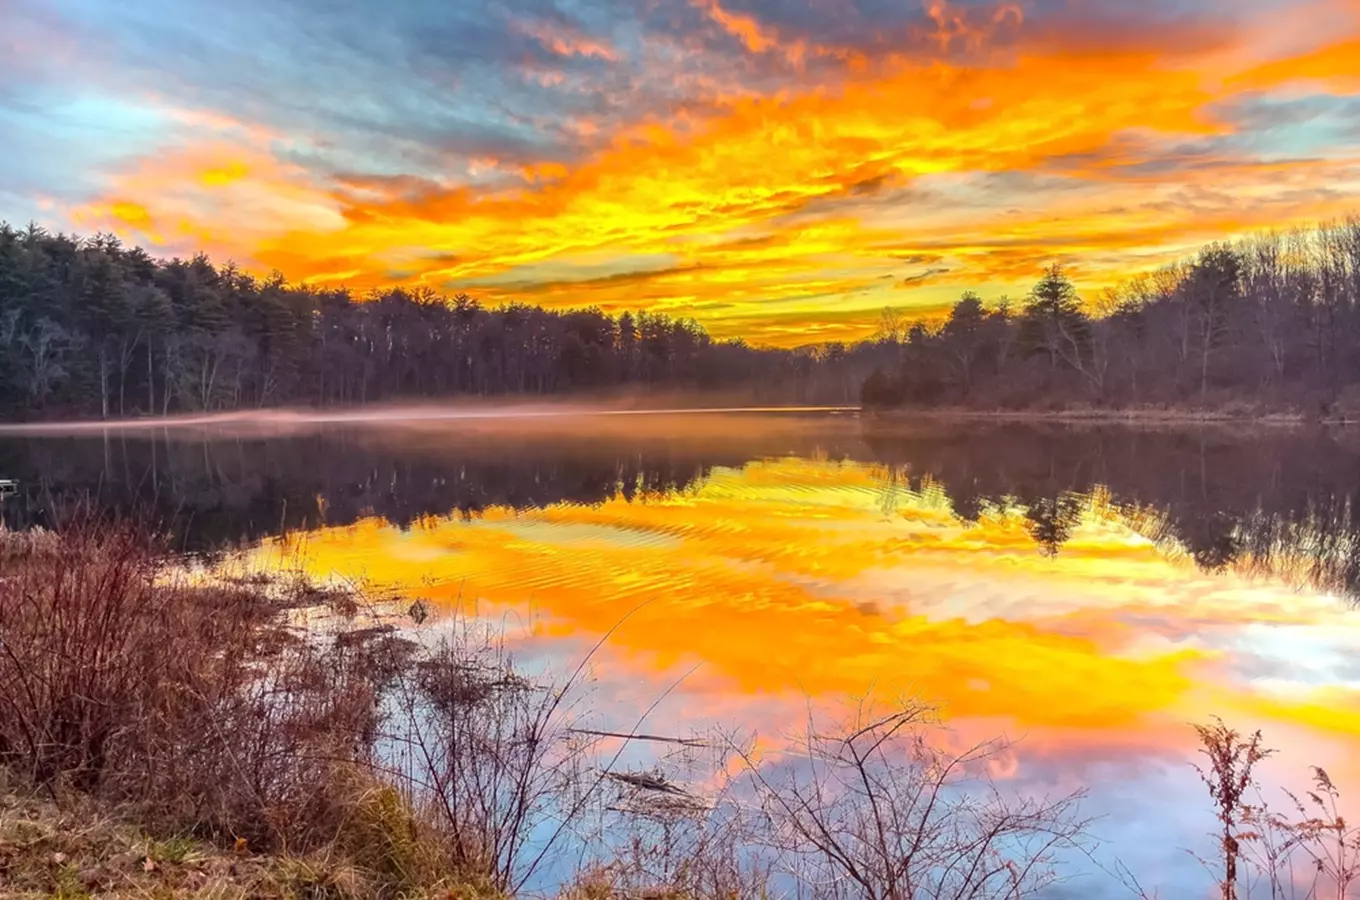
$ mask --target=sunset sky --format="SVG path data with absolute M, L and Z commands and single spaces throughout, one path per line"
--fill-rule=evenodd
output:
M 1173 258 L 1212 238 L 1360 213 L 1360 0 L 231 0 L 0 0 L 0 219 L 88 233 L 107 229 L 164 255 L 206 252 L 258 272 L 361 289 L 395 283 L 552 305 L 654 310 L 697 317 L 716 335 L 784 345 L 867 335 L 885 305 L 936 312 L 969 287 L 989 298 L 1023 295 L 1047 262 L 1067 261 L 1085 292 Z

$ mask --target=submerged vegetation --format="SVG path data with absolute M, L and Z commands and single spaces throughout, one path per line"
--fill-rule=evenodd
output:
M 144 529 L 86 518 L 58 532 L 0 532 L 0 881 L 5 897 L 496 898 L 557 893 L 566 900 L 621 898 L 1021 898 L 1083 873 L 1078 863 L 1094 850 L 1077 794 L 1022 797 L 992 776 L 1011 749 L 999 741 L 955 747 L 930 709 L 917 702 L 850 704 L 842 715 L 815 713 L 801 732 L 774 743 L 719 732 L 670 738 L 599 720 L 589 692 L 589 656 L 562 673 L 521 669 L 499 636 L 465 615 L 429 616 L 430 610 L 282 580 L 189 579 Z M 1199 729 L 1207 761 L 1203 774 L 1221 826 L 1220 880 L 1224 897 L 1343 897 L 1357 876 L 1356 834 L 1339 813 L 1337 791 L 1324 771 L 1289 816 L 1266 805 L 1252 769 L 1269 751 L 1217 722 Z M 1134 892 L 1144 892 L 1133 872 L 1109 868 Z

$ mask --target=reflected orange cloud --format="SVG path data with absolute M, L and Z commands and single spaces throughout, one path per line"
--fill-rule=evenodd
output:
M 957 520 L 940 492 L 902 493 L 883 470 L 847 463 L 777 460 L 718 472 L 690 494 L 629 504 L 620 499 L 592 507 L 562 506 L 521 514 L 495 510 L 474 521 L 428 520 L 404 533 L 375 519 L 267 545 L 250 562 L 265 568 L 299 562 L 313 578 L 356 578 L 376 589 L 427 598 L 443 609 L 476 607 L 482 615 L 532 623 L 528 642 L 589 644 L 615 628 L 603 664 L 612 677 L 662 688 L 675 671 L 702 664 L 691 688 L 703 692 L 705 712 L 768 702 L 797 716 L 797 698 L 911 694 L 939 704 L 952 722 L 984 731 L 1001 728 L 1030 735 L 1039 745 L 1185 745 L 1184 724 L 1218 712 L 1301 727 L 1332 739 L 1352 738 L 1360 727 L 1360 691 L 1345 684 L 1295 687 L 1287 694 L 1250 684 L 1233 673 L 1263 623 L 1317 639 L 1340 630 L 1360 638 L 1360 618 L 1337 610 L 1336 601 L 1230 575 L 1208 577 L 1134 533 L 1098 497 L 1056 559 L 1040 555 L 1017 513 L 992 510 L 973 525 Z
M 790 69 L 770 88 L 719 94 L 697 109 L 636 117 L 574 161 L 486 159 L 446 178 L 331 174 L 279 159 L 273 138 L 241 136 L 236 144 L 177 147 L 113 176 L 108 195 L 72 211 L 73 220 L 177 248 L 192 241 L 261 272 L 277 268 L 293 279 L 366 288 L 398 282 L 466 290 L 487 300 L 652 309 L 697 317 L 720 337 L 742 336 L 778 345 L 868 335 L 883 305 L 939 310 L 966 286 L 1019 295 L 1050 260 L 1073 262 L 1091 291 L 1176 256 L 1207 239 L 1351 212 L 1360 189 L 1357 153 L 1254 152 L 1231 105 L 1306 81 L 1339 96 L 1356 92 L 1356 35 L 1263 62 L 1267 27 L 1183 28 L 1180 44 L 1159 33 L 1101 34 L 1030 27 L 1019 7 L 1002 3 L 979 25 L 945 2 L 925 5 L 934 29 L 925 45 L 876 54 L 813 44 L 715 0 L 692 0 L 691 5 L 744 49 L 756 67 L 772 54 Z M 569 32 L 525 26 L 552 53 L 614 62 L 621 49 Z M 914 252 L 940 257 L 928 275 L 901 262 Z M 813 77 L 805 62 L 820 55 L 841 61 Z M 1005 26 L 1020 36 L 1006 43 L 988 31 Z M 577 134 L 599 130 L 587 120 Z

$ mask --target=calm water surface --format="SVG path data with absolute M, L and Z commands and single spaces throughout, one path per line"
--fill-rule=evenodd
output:
M 0 478 L 19 478 L 20 494 L 2 505 L 11 526 L 51 521 L 81 497 L 173 521 L 182 547 L 200 553 L 244 553 L 257 566 L 301 565 L 317 578 L 344 577 L 450 608 L 459 602 L 505 622 L 526 658 L 574 659 L 614 628 L 596 665 L 600 706 L 626 727 L 661 696 L 647 730 L 681 732 L 715 723 L 756 730 L 771 743 L 803 721 L 809 704 L 831 707 L 848 696 L 912 694 L 936 703 L 960 737 L 1008 736 L 1020 742 L 996 773 L 1019 791 L 1060 792 L 1085 786 L 1107 864 L 1116 856 L 1166 896 L 1202 896 L 1211 879 L 1185 850 L 1212 855 L 1208 802 L 1194 772 L 1194 723 L 1216 714 L 1242 730 L 1261 728 L 1278 753 L 1264 775 L 1271 784 L 1303 786 L 1311 764 L 1326 767 L 1345 795 L 1360 797 L 1360 628 L 1352 600 L 1360 591 L 1360 433 L 1221 429 L 1178 431 L 873 421 L 850 414 L 702 414 L 311 425 L 300 423 L 0 438 Z M 1098 872 L 1068 885 L 1057 896 L 1118 895 Z

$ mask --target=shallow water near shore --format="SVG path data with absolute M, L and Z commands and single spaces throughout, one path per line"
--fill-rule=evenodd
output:
M 1352 608 L 1360 586 L 1360 435 L 1304 429 L 1127 429 L 1119 426 L 880 420 L 845 413 L 749 412 L 621 416 L 381 419 L 369 422 L 292 422 L 281 430 L 235 422 L 114 433 L 0 436 L 0 478 L 17 478 L 20 490 L 0 508 L 11 527 L 49 522 L 82 498 L 168 522 L 184 551 L 270 571 L 297 566 L 319 582 L 336 578 L 425 603 L 438 614 L 458 607 L 503 625 L 518 655 L 530 666 L 570 665 L 608 634 L 593 662 L 594 700 L 609 724 L 677 736 L 717 726 L 754 730 L 772 747 L 808 715 L 865 694 L 917 696 L 935 705 L 959 741 L 1005 735 L 1017 742 L 993 774 L 1014 791 L 1053 795 L 1085 787 L 1104 864 L 1117 858 L 1166 897 L 1207 895 L 1213 879 L 1188 852 L 1213 855 L 1211 805 L 1193 769 L 1197 739 L 1189 725 L 1217 715 L 1280 750 L 1261 773 L 1270 790 L 1304 787 L 1312 765 L 1325 767 L 1346 798 L 1360 796 L 1360 616 Z M 1097 865 L 1075 859 L 1076 878 L 1052 896 L 1120 895 Z

